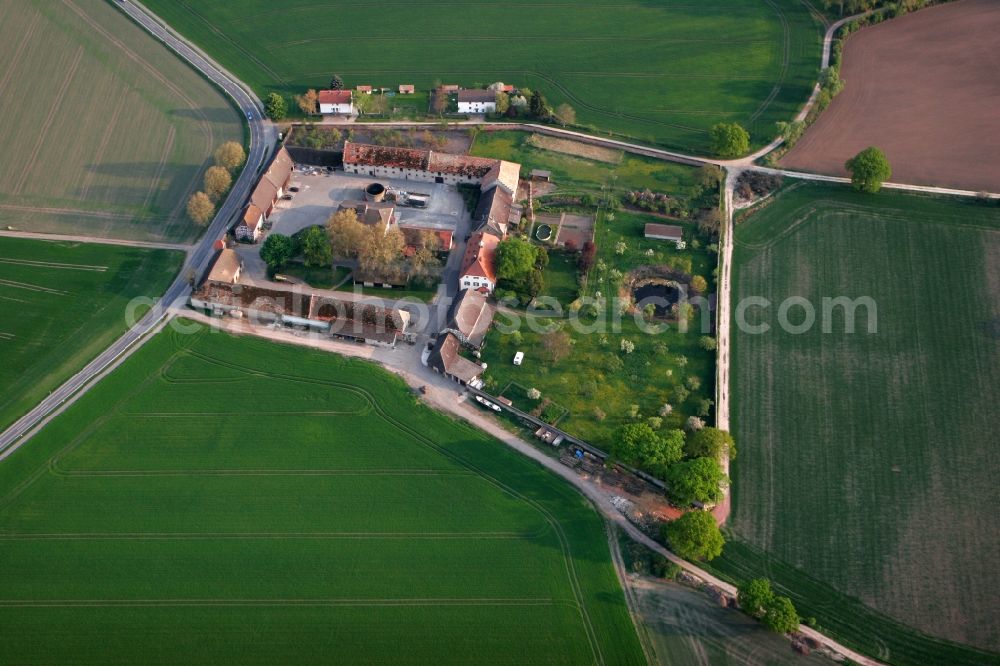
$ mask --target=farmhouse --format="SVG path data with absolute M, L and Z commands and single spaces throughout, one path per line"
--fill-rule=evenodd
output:
M 679 242 L 683 240 L 683 229 L 675 225 L 668 225 L 652 223 L 646 223 L 644 230 L 644 236 L 651 239 L 664 240 L 675 242 Z
M 481 230 L 472 234 L 467 244 L 459 275 L 459 290 L 470 289 L 478 290 L 486 294 L 492 293 L 496 285 L 496 248 L 502 238 Z
M 273 211 L 274 206 L 287 189 L 290 183 L 293 166 L 292 158 L 285 148 L 281 147 L 277 152 L 265 172 L 252 192 L 250 198 L 250 204 L 260 211 L 263 222 L 267 219 Z M 243 219 L 237 226 L 245 223 L 246 214 Z M 234 233 L 241 233 L 234 228 Z M 246 229 L 242 233 L 246 233 Z
M 239 240 L 254 242 L 258 240 L 264 220 L 263 213 L 259 207 L 253 203 L 249 203 L 243 216 L 233 229 L 235 237 Z
M 495 311 L 483 294 L 475 290 L 468 289 L 462 291 L 452 306 L 447 326 L 441 332 L 454 334 L 464 345 L 477 350 L 482 348 L 487 333 L 492 323 Z
M 459 91 L 457 96 L 459 113 L 479 114 L 496 113 L 496 92 L 488 90 L 464 89 Z
M 208 281 L 224 284 L 237 284 L 242 271 L 243 263 L 238 253 L 231 249 L 224 248 L 219 251 L 209 269 L 206 279 Z
M 324 115 L 343 114 L 349 115 L 354 113 L 353 96 L 351 90 L 323 90 L 318 93 L 320 109 L 320 113 Z
M 465 358 L 460 355 L 461 344 L 458 338 L 450 332 L 439 337 L 430 354 L 427 361 L 428 366 L 433 370 L 440 373 L 462 385 L 470 385 L 476 388 L 482 385 L 479 378 L 483 371 L 482 366 Z

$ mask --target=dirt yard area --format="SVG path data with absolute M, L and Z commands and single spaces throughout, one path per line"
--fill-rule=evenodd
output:
M 536 148 L 602 162 L 618 164 L 624 159 L 622 151 L 587 144 L 571 140 L 556 138 L 539 134 L 532 134 L 528 143 Z
M 884 150 L 894 170 L 891 181 L 977 190 L 1000 191 L 1000 80 L 997 36 L 1000 32 L 1000 4 L 994 0 L 963 0 L 923 10 L 852 34 L 846 43 L 841 75 L 847 85 L 793 149 L 780 161 L 781 167 L 845 176 L 844 162 L 865 147 L 875 145 Z

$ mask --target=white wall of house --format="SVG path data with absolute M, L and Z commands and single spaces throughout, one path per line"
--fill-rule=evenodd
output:
M 369 166 L 353 164 L 344 164 L 345 173 L 376 177 L 380 177 L 428 182 L 435 183 L 439 177 L 444 184 L 481 184 L 481 179 L 472 178 L 423 170 L 376 166 Z
M 467 275 L 460 276 L 459 284 L 460 282 L 459 290 L 470 289 L 480 289 L 485 287 L 488 293 L 492 293 L 495 286 L 492 281 L 484 277 Z
M 492 113 L 496 113 L 496 102 L 464 102 L 460 101 L 458 104 L 458 113 L 481 114 Z
M 320 111 L 322 115 L 341 114 L 353 114 L 354 108 L 353 103 L 339 104 L 320 103 Z

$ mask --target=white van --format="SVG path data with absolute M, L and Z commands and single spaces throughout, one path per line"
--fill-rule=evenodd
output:
M 524 358 L 524 353 L 520 351 L 517 351 L 513 359 L 513 364 L 516 366 L 520 366 Z

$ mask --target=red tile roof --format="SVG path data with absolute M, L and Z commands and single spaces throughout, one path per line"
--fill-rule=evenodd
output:
M 344 154 L 343 159 L 344 164 L 423 170 L 427 170 L 429 151 L 345 142 Z
M 349 104 L 352 100 L 352 92 L 349 90 L 322 90 L 318 92 L 319 104 Z
M 496 248 L 500 241 L 496 236 L 478 231 L 471 236 L 467 244 L 460 274 L 462 276 L 484 277 L 495 284 L 496 280 L 495 257 Z

